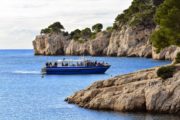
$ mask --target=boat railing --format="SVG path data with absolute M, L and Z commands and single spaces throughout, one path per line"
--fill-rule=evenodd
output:
M 65 60 L 67 61 L 62 61 L 48 62 L 46 63 L 46 67 L 83 67 L 98 66 L 109 66 L 109 64 L 108 63 L 100 62 L 95 61 L 93 62 L 89 60 L 81 61 L 77 60 L 69 61 Z

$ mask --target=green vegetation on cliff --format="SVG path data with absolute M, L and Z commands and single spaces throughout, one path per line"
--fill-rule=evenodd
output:
M 92 30 L 96 33 L 101 32 L 103 28 L 103 25 L 100 23 L 98 23 L 92 26 Z
M 70 34 L 72 39 L 73 39 L 80 42 L 81 43 L 82 43 L 88 40 L 95 39 L 96 38 L 96 34 L 102 31 L 103 27 L 104 26 L 100 23 L 98 23 L 92 26 L 92 30 L 89 28 L 88 27 L 81 30 L 77 29 L 71 32 Z
M 77 29 L 73 31 L 70 33 L 72 39 L 77 40 L 81 37 L 81 30 Z
M 155 28 L 157 25 L 157 30 L 152 34 L 151 39 L 153 46 L 157 48 L 157 52 L 160 52 L 162 49 L 171 45 L 175 45 L 180 46 L 180 0 L 133 0 L 132 4 L 131 5 L 128 9 L 124 10 L 122 14 L 120 14 L 117 16 L 113 25 L 113 30 L 120 30 L 122 26 L 127 25 L 133 27 L 140 25 L 144 26 L 146 28 Z
M 132 4 L 131 5 L 128 9 L 124 10 L 122 14 L 120 14 L 117 16 L 113 25 L 113 29 L 117 29 L 121 28 L 122 25 L 126 24 L 132 26 L 142 25 L 146 27 L 153 26 L 155 26 L 155 23 L 153 19 L 157 6 L 159 6 L 159 4 L 161 4 L 163 0 L 133 0 Z
M 110 26 L 106 28 L 106 31 L 110 33 L 113 31 L 113 27 Z
M 87 39 L 91 38 L 92 33 L 90 28 L 86 28 L 82 30 L 81 33 L 81 38 L 85 40 L 89 40 Z
M 175 63 L 177 64 L 180 63 L 180 52 L 178 53 L 177 54 L 177 55 L 175 59 Z
M 155 28 L 157 24 L 158 25 L 158 29 L 153 33 L 151 38 L 153 46 L 157 47 L 157 51 L 159 51 L 166 47 L 170 45 L 180 45 L 180 1 L 178 0 L 133 0 L 132 4 L 131 5 L 128 9 L 124 10 L 123 13 L 118 15 L 115 20 L 113 27 L 108 27 L 107 26 L 106 31 L 111 33 L 114 30 L 120 30 L 122 26 L 127 25 L 133 27 L 141 25 L 145 27 L 146 28 Z M 67 36 L 69 35 L 71 39 L 73 39 L 77 41 L 85 41 L 93 39 L 97 38 L 96 37 L 97 33 L 101 32 L 103 28 L 103 26 L 100 22 L 94 25 L 90 28 L 86 28 L 81 30 L 77 29 L 69 33 L 61 31 L 65 28 L 63 26 L 60 22 L 56 22 L 46 28 L 41 30 L 41 34 L 46 34 L 50 33 L 55 32 L 57 33 L 62 32 Z
M 88 27 L 81 30 L 77 29 L 73 31 L 70 34 L 67 32 L 61 30 L 64 30 L 64 26 L 59 22 L 56 22 L 50 25 L 46 28 L 42 29 L 40 33 L 43 34 L 58 33 L 63 33 L 64 36 L 69 36 L 70 38 L 80 42 L 81 43 L 85 42 L 86 41 L 91 39 L 95 39 L 96 38 L 96 34 L 102 31 L 103 27 L 104 26 L 100 23 L 98 23 L 92 26 L 92 30 L 89 28 Z M 110 29 L 112 28 L 107 28 L 109 29 L 106 31 L 111 32 L 111 30 Z
M 158 52 L 164 48 L 169 46 L 172 45 L 176 45 L 180 46 L 180 0 L 165 0 L 163 4 L 160 5 L 156 12 L 155 18 L 155 22 L 159 25 L 158 31 L 157 29 L 152 35 L 151 39 L 153 44 L 157 49 Z
M 62 32 L 60 31 L 64 29 L 63 25 L 59 22 L 56 22 L 52 24 L 47 28 L 41 30 L 41 34 L 47 34 L 52 32 L 56 32 L 56 33 L 60 32 Z
M 175 71 L 175 67 L 173 66 L 162 66 L 164 67 L 160 67 L 157 71 L 157 75 L 163 79 L 165 79 L 173 77 L 173 75 Z

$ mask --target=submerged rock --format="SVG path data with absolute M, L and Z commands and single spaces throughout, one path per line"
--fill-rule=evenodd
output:
M 69 103 L 73 103 L 85 108 L 101 110 L 125 111 L 146 111 L 150 112 L 169 113 L 173 113 L 180 114 L 180 73 L 179 68 L 180 70 L 180 65 L 176 65 L 176 72 L 173 77 L 165 80 L 163 80 L 156 75 L 156 72 L 157 68 L 154 68 L 124 75 L 114 77 L 107 80 L 102 81 L 98 81 L 92 84 L 92 85 L 85 89 L 77 92 L 73 95 L 67 98 L 66 101 Z

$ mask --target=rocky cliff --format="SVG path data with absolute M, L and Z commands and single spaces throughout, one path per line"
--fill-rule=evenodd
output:
M 105 32 L 105 31 L 97 34 L 95 39 L 93 39 L 85 41 L 78 41 L 71 39 L 70 40 L 68 36 L 64 36 L 64 35 L 60 33 L 56 34 L 56 33 L 41 35 L 37 36 L 33 43 L 35 54 L 36 55 L 81 55 L 85 54 L 86 55 L 90 55 L 99 56 L 106 55 L 107 51 L 107 48 L 109 44 L 109 39 L 111 34 L 109 32 Z
M 74 103 L 80 106 L 81 107 L 83 107 L 91 109 L 103 110 L 124 111 L 143 111 L 165 113 L 173 113 L 180 114 L 180 64 L 176 66 L 176 71 L 173 77 L 165 80 L 162 79 L 157 76 L 156 73 L 157 68 L 154 68 L 124 75 L 114 77 L 107 80 L 101 81 L 97 81 L 87 88 L 78 92 L 71 96 L 66 99 L 69 103 Z
M 143 26 L 139 26 L 133 27 L 123 26 L 121 31 L 117 30 L 113 31 L 112 34 L 108 32 L 101 32 L 96 35 L 96 38 L 91 40 L 85 41 L 81 43 L 78 41 L 72 40 L 62 34 L 54 34 L 56 33 L 50 34 L 40 35 L 36 37 L 36 38 L 33 42 L 34 49 L 36 55 L 81 55 L 86 54 L 84 55 L 103 56 L 132 56 L 147 57 L 151 57 L 152 55 L 152 47 L 150 43 L 149 37 L 154 29 L 154 27 L 148 28 L 148 29 Z
M 81 55 L 86 54 L 84 55 L 103 56 L 130 56 L 147 57 L 151 57 L 154 59 L 158 59 L 162 60 L 164 59 L 173 60 L 176 56 L 177 53 L 180 52 L 180 47 L 175 46 L 171 46 L 164 49 L 159 53 L 156 53 L 156 49 L 152 47 L 150 40 L 150 36 L 152 32 L 154 29 L 154 27 L 148 29 L 143 26 L 139 26 L 134 28 L 130 27 L 124 26 L 122 30 L 118 31 L 113 31 L 111 35 L 109 32 L 102 32 L 98 33 L 95 39 L 89 40 L 82 43 L 78 41 L 72 40 L 62 34 L 58 34 L 52 33 L 54 34 L 38 35 L 36 38 L 33 42 L 34 49 L 35 53 L 35 55 Z
M 69 45 L 70 41 L 69 42 L 69 37 L 65 36 L 61 33 L 55 34 L 57 33 L 52 33 L 54 34 L 50 34 L 40 35 L 36 36 L 36 38 L 33 42 L 34 49 L 35 55 L 64 55 L 65 51 L 65 48 Z
M 173 60 L 178 52 L 180 52 L 180 47 L 175 46 L 171 46 L 164 49 L 159 53 L 156 53 L 156 50 L 152 46 L 150 39 L 152 32 L 157 28 L 154 21 L 154 17 L 156 10 L 160 4 L 162 4 L 164 0 L 133 0 L 132 5 L 126 10 L 116 18 L 111 32 L 105 31 L 97 33 L 94 38 L 90 38 L 86 40 L 74 40 L 70 35 L 66 35 L 66 36 L 62 33 L 50 33 L 37 36 L 33 42 L 34 50 L 36 55 L 81 55 L 86 54 L 84 55 L 103 56 L 128 56 L 147 57 L 151 57 L 154 59 L 166 59 Z
M 180 51 L 180 47 L 172 45 L 170 46 L 165 48 L 158 53 L 156 53 L 156 48 L 153 47 L 152 50 L 152 57 L 153 59 L 162 60 L 166 59 L 167 60 L 174 60 L 176 57 L 177 53 L 179 53 Z
M 104 32 L 106 31 L 102 32 L 101 32 L 97 34 L 95 39 L 89 40 L 82 43 L 78 42 L 80 41 L 71 40 L 71 41 L 65 49 L 65 54 L 68 55 L 84 55 L 82 54 L 88 55 L 99 56 L 106 55 L 107 51 L 107 48 L 109 43 L 109 39 L 111 34 L 108 32 Z
M 112 32 L 112 33 L 108 47 L 107 55 L 110 56 L 130 56 L 147 57 L 151 57 L 152 55 L 152 47 L 150 43 L 150 36 L 154 28 L 153 26 L 149 28 L 147 28 L 144 26 L 143 25 L 134 27 L 128 26 L 126 25 L 121 28 L 121 30 L 116 30 Z

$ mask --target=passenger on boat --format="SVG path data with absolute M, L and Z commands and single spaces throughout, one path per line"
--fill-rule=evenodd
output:
M 79 62 L 77 62 L 77 66 L 80 66 Z
M 58 63 L 56 61 L 54 64 L 54 67 L 57 67 Z
M 49 65 L 47 61 L 46 63 L 46 67 L 50 66 Z

